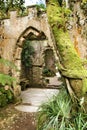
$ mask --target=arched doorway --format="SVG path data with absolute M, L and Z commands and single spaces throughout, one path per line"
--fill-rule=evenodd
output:
M 13 73 L 17 79 L 19 83 L 25 85 L 23 86 L 29 85 L 31 87 L 39 87 L 43 85 L 42 72 L 44 64 L 44 57 L 43 55 L 44 49 L 45 51 L 48 45 L 48 41 L 47 38 L 44 33 L 45 32 L 39 31 L 36 29 L 32 27 L 30 27 L 26 29 L 19 38 L 17 43 L 16 45 L 14 58 L 15 64 L 18 67 L 19 71 L 20 72 L 15 72 Z M 26 42 L 28 42 L 28 47 L 33 49 L 34 53 L 30 56 L 30 62 L 32 59 L 31 67 L 25 65 L 23 61 L 22 60 L 23 57 L 22 56 L 24 49 L 26 45 Z M 28 49 L 27 47 L 25 50 L 25 53 L 27 53 L 26 49 Z M 26 64 L 28 61 L 27 62 L 25 58 Z M 29 54 L 28 57 L 29 59 Z

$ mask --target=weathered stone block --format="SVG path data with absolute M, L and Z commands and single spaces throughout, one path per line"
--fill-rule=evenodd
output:
M 21 60 L 21 56 L 22 48 L 17 48 L 15 56 L 16 61 L 17 60 Z

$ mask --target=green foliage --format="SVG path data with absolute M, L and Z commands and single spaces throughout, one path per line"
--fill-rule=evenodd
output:
M 12 85 L 12 82 L 17 80 L 11 76 L 5 74 L 1 74 L 0 72 L 0 84 L 4 86 L 4 85 L 9 84 L 7 85 Z
M 71 100 L 69 96 L 67 96 L 67 92 L 66 91 L 62 91 L 57 95 L 55 96 L 50 100 L 46 103 L 42 104 L 40 108 L 38 114 L 39 112 L 38 117 L 38 130 L 65 130 L 65 126 L 67 126 L 69 121 L 68 120 L 70 117 L 71 104 Z
M 43 72 L 43 76 L 52 77 L 50 76 L 55 76 L 55 73 L 51 70 L 45 67 L 45 69 L 44 67 L 42 74 Z
M 40 8 L 45 9 L 46 9 L 45 5 L 43 4 L 39 4 L 41 5 L 36 5 L 37 9 L 42 9 Z
M 10 88 L 11 87 L 13 82 L 17 80 L 13 77 L 12 76 L 1 73 L 0 74 L 0 107 L 4 107 L 5 106 L 9 103 L 13 101 L 14 97 L 14 95 L 12 91 L 12 88 Z M 18 70 L 16 66 L 12 63 L 9 61 L 5 59 L 0 58 L 0 64 L 7 66 L 8 66 L 13 69 Z M 8 86 L 9 84 L 9 87 Z
M 12 85 L 13 81 L 16 81 L 16 79 L 9 75 L 8 75 L 1 73 L 0 74 L 0 84 L 4 86 L 4 85 L 9 84 L 7 85 Z M 12 69 L 16 69 L 14 70 L 18 71 L 17 67 L 11 62 L 6 59 L 2 58 L 0 58 L 0 64 L 6 66 L 8 66 Z
M 71 107 L 72 109 L 72 104 L 71 99 L 65 89 L 61 91 L 60 91 L 58 95 L 56 95 L 51 99 L 47 102 L 41 105 L 38 112 L 38 130 L 86 130 L 87 128 L 87 115 L 80 112 L 76 114 L 77 113 L 72 114 Z
M 61 28 L 65 30 L 66 26 L 66 23 L 69 18 L 70 13 L 71 15 L 71 10 L 64 7 L 57 6 L 59 5 L 55 2 L 55 3 L 50 4 L 50 6 L 48 6 L 47 11 L 48 9 L 47 14 L 48 12 L 49 21 L 52 27 L 54 27 L 54 25 L 58 26 L 56 27 L 60 29 Z
M 29 40 L 25 40 L 24 42 L 23 49 L 21 54 L 21 58 L 23 65 L 25 65 L 27 67 L 31 68 L 32 66 L 32 56 L 34 56 L 35 52 L 34 48 L 30 45 L 30 41 Z
M 9 87 L 6 91 L 4 87 L 0 87 L 0 107 L 4 107 L 5 106 L 9 103 L 11 103 L 14 99 L 14 97 L 12 92 Z
M 22 0 L 5 0 L 7 1 L 1 0 L 0 3 L 0 17 L 3 18 L 7 16 L 9 11 L 12 10 L 18 10 L 20 12 L 24 13 L 25 10 L 24 3 L 26 1 Z

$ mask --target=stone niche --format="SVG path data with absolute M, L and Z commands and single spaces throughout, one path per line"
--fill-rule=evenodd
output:
M 50 74 L 47 75 L 50 77 L 54 76 L 56 72 L 55 67 L 56 69 L 55 64 L 55 59 L 53 51 L 51 48 L 47 48 L 49 49 L 46 49 L 44 53 L 44 57 L 45 67 L 43 68 L 47 69 L 47 70 Z
M 16 46 L 15 61 L 15 65 L 17 65 L 17 66 L 19 70 L 19 71 L 16 76 L 17 79 L 20 84 L 21 85 L 27 87 L 25 86 L 30 87 L 45 87 L 44 80 L 43 81 L 44 77 L 43 72 L 44 68 L 47 68 L 54 72 L 55 68 L 55 63 L 54 56 L 52 48 L 48 45 L 48 41 L 46 35 L 45 36 L 44 32 L 39 31 L 33 28 L 31 28 L 25 32 L 19 39 Z M 32 67 L 30 68 L 25 66 L 22 61 L 21 59 L 22 59 L 21 55 L 23 50 L 23 46 L 25 42 L 23 41 L 28 40 L 29 40 L 30 44 L 30 46 L 32 46 L 33 47 L 35 52 L 34 51 L 34 56 L 30 57 L 32 58 Z M 15 75 L 15 72 L 14 73 Z

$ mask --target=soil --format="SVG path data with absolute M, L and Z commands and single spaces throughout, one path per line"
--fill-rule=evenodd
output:
M 9 105 L 9 106 L 5 108 L 1 108 L 0 111 L 0 130 L 36 130 L 36 113 L 21 112 L 17 111 L 14 107 L 14 105 Z

